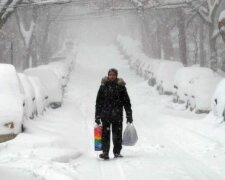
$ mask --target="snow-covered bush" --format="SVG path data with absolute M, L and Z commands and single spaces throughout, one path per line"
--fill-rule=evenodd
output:
M 37 115 L 43 114 L 43 112 L 45 108 L 48 104 L 48 97 L 46 88 L 41 82 L 39 78 L 34 76 L 28 76 L 28 80 L 29 80 L 34 90 L 35 98 L 35 103 L 36 107 Z
M 35 118 L 34 117 L 34 115 L 36 111 L 35 97 L 35 93 L 32 85 L 30 81 L 26 75 L 22 73 L 18 73 L 19 81 L 21 84 L 23 88 L 25 99 L 25 113 L 24 111 L 26 119 L 30 118 L 31 119 Z
M 61 86 L 60 81 L 59 81 L 57 76 L 54 71 L 53 71 L 49 69 L 38 67 L 40 68 L 33 68 L 27 69 L 23 72 L 27 75 L 37 77 L 39 78 L 41 82 L 46 88 L 46 89 L 48 96 L 49 103 L 52 108 L 56 108 L 62 105 L 62 96 L 63 92 Z
M 179 69 L 176 74 L 174 80 L 174 86 L 173 90 L 174 98 L 174 102 L 184 103 L 184 104 L 188 105 L 188 100 L 189 100 L 193 90 L 193 84 L 196 79 L 208 78 L 212 78 L 214 75 L 212 70 L 208 68 L 198 67 L 184 67 L 180 69 Z
M 212 98 L 216 88 L 219 83 L 222 79 L 223 78 L 215 74 L 213 77 L 203 78 L 196 79 L 193 84 L 193 90 L 190 95 L 190 108 L 195 110 L 196 113 L 207 112 L 209 112 L 211 109 Z
M 15 69 L 14 66 L 7 64 L 0 64 L 0 82 L 1 86 L 0 91 L 0 100 L 1 98 L 0 105 L 0 134 L 11 134 L 9 133 L 16 134 L 20 132 L 21 132 L 22 121 L 23 119 L 23 106 L 24 96 L 23 96 L 21 91 L 18 77 Z
M 163 60 L 164 61 L 161 61 L 157 69 L 156 75 L 157 89 L 158 89 L 160 94 L 172 94 L 173 90 L 173 84 L 175 76 L 177 71 L 183 67 L 183 64 L 179 62 Z

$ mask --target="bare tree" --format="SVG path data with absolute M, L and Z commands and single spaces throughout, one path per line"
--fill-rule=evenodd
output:
M 32 50 L 32 42 L 36 25 L 37 21 L 37 6 L 33 6 L 31 10 L 32 16 L 32 17 L 29 23 L 28 28 L 26 28 L 25 21 L 25 20 L 23 21 L 19 11 L 17 9 L 16 14 L 17 23 L 19 28 L 19 31 L 23 40 L 25 51 L 23 65 L 24 68 L 31 67 L 32 65 L 32 56 L 31 58 Z
M 217 28 L 215 28 L 215 20 L 216 12 L 221 2 L 221 0 L 206 0 L 202 1 L 198 0 L 200 1 L 192 1 L 188 3 L 199 15 L 203 20 L 206 23 L 208 31 L 209 47 L 209 59 L 211 70 L 212 68 L 215 72 L 217 69 L 217 62 L 218 60 L 216 46 L 216 40 L 218 36 L 219 32 L 215 32 Z
M 177 9 L 178 22 L 177 23 L 178 30 L 179 46 L 180 52 L 179 50 L 180 58 L 181 62 L 186 66 L 187 66 L 187 54 L 186 39 L 186 35 L 185 20 L 185 16 L 183 10 L 179 8 L 180 9 Z
M 12 15 L 16 8 L 22 1 L 23 0 L 8 0 L 1 2 L 0 13 L 0 30 L 6 22 L 7 22 L 8 18 Z
M 32 4 L 28 3 L 27 6 L 17 9 L 16 14 L 17 23 L 19 28 L 19 31 L 23 40 L 25 50 L 23 68 L 32 67 L 34 64 L 38 59 L 39 55 L 37 54 L 38 49 L 37 47 L 39 44 L 36 38 L 37 28 L 40 24 L 38 24 L 38 19 L 40 15 L 38 12 L 43 6 L 45 6 L 53 4 L 62 4 L 70 2 L 65 0 L 66 1 L 59 0 L 61 1 L 56 1 L 52 0 L 54 1 L 50 1 L 43 3 L 39 2 L 39 1 Z M 39 45 L 41 46 L 45 43 L 47 39 L 48 31 L 50 25 L 49 20 L 49 15 L 47 14 L 46 18 L 48 23 L 44 25 L 45 30 L 44 28 L 43 38 L 39 38 L 43 40 L 43 42 Z M 28 14 L 25 17 L 24 14 Z M 45 48 L 45 45 L 42 47 Z M 24 8 L 26 8 L 25 12 Z

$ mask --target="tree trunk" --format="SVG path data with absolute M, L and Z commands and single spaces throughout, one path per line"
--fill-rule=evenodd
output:
M 40 58 L 41 62 L 46 62 L 47 58 L 48 60 L 49 52 L 48 37 L 49 36 L 50 20 L 49 11 L 48 11 L 46 16 L 47 20 L 46 18 L 46 24 L 45 22 L 42 36 L 43 38 L 41 42 L 40 53 Z
M 199 37 L 200 41 L 199 42 L 199 47 L 200 55 L 199 53 L 200 59 L 200 66 L 203 67 L 205 66 L 205 62 L 204 47 L 204 23 L 202 19 L 203 18 L 200 18 L 200 22 Z
M 170 31 L 168 28 L 167 26 L 166 28 L 166 24 L 163 24 L 162 27 L 162 35 L 161 35 L 163 43 L 162 41 L 162 47 L 164 54 L 164 59 L 170 60 L 173 59 L 174 55 L 173 45 L 171 40 Z
M 29 48 L 25 48 L 24 59 L 22 65 L 23 65 L 23 69 L 25 69 L 29 67 L 30 63 L 30 58 L 31 50 Z
M 209 28 L 208 34 L 209 38 L 209 48 L 210 58 L 209 63 L 210 61 L 210 67 L 213 71 L 217 71 L 217 64 L 218 60 L 216 46 L 216 38 L 212 38 L 214 31 L 214 23 L 210 24 L 208 24 Z
M 140 15 L 141 27 L 141 32 L 142 36 L 141 34 L 142 44 L 143 50 L 147 55 L 151 55 L 151 45 L 149 39 L 149 34 L 150 36 L 149 30 L 148 23 L 146 19 L 146 16 L 142 10 L 139 15 Z
M 183 66 L 187 66 L 187 54 L 186 39 L 185 22 L 185 16 L 183 10 L 184 9 L 178 9 L 177 12 L 178 18 L 179 18 L 177 23 L 179 34 L 178 33 L 179 43 L 179 53 L 181 62 L 185 65 Z
M 158 25 L 157 24 L 156 31 L 151 34 L 151 41 L 152 39 L 151 45 L 152 57 L 156 59 L 161 59 L 161 44 L 159 40 L 158 39 L 159 33 L 158 29 Z

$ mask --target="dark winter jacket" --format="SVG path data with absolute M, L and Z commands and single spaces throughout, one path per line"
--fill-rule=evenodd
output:
M 132 113 L 130 101 L 125 85 L 126 84 L 122 78 L 118 78 L 114 81 L 109 81 L 107 76 L 102 79 L 101 85 L 98 92 L 96 102 L 96 111 L 95 116 L 96 120 L 109 121 L 113 120 L 120 121 L 122 122 L 123 118 L 123 106 L 125 110 L 127 118 L 127 122 L 131 122 L 133 121 L 132 117 Z

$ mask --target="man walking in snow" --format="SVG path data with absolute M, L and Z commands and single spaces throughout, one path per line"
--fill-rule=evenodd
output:
M 120 153 L 122 148 L 122 141 L 123 119 L 123 106 L 126 112 L 127 123 L 132 123 L 133 119 L 132 117 L 132 113 L 130 101 L 125 85 L 126 84 L 122 78 L 118 78 L 118 71 L 113 68 L 108 71 L 108 76 L 103 78 L 97 95 L 96 104 L 95 121 L 99 126 L 102 122 L 102 147 L 103 153 L 98 156 L 104 160 L 109 159 L 110 139 L 110 127 L 112 127 L 112 136 L 114 148 L 113 147 L 114 158 L 123 157 Z

